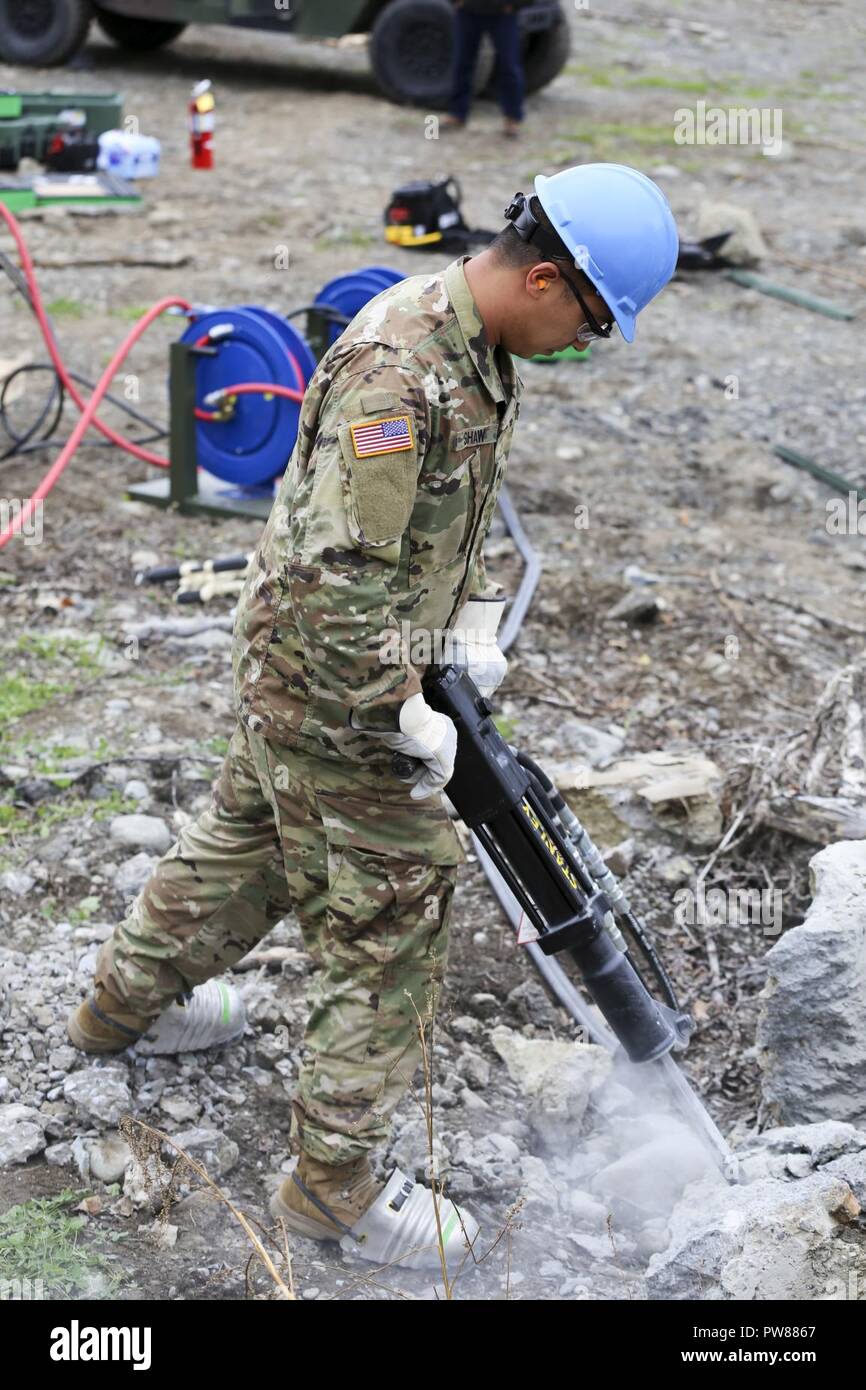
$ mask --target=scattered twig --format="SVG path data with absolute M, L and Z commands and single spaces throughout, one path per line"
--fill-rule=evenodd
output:
M 120 1129 L 135 1154 L 140 1147 L 136 1142 L 135 1126 L 148 1137 L 147 1150 L 154 1153 L 153 1140 L 158 1140 L 160 1145 L 166 1142 L 177 1153 L 178 1158 L 172 1170 L 171 1181 L 172 1186 L 180 1165 L 185 1164 L 195 1172 L 206 1186 L 228 1209 L 241 1226 L 253 1246 L 254 1252 L 261 1261 L 282 1297 L 287 1300 L 294 1301 L 295 1295 L 292 1288 L 284 1282 L 267 1250 L 257 1236 L 249 1219 L 231 1201 L 208 1174 L 206 1169 L 181 1148 L 173 1138 L 144 1121 L 126 1115 L 120 1123 Z M 285 1228 L 283 1224 L 283 1233 L 285 1237 Z

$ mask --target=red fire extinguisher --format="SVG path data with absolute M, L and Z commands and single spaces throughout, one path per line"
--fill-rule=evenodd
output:
M 215 120 L 215 101 L 210 80 L 204 80 L 193 87 L 189 104 L 189 115 L 191 138 L 191 159 L 192 167 L 198 169 L 212 169 L 214 164 L 213 151 L 213 135 Z

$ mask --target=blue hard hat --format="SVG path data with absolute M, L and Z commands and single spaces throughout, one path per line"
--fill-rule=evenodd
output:
M 677 264 L 679 241 L 675 220 L 664 193 L 648 176 L 628 166 L 609 163 L 591 163 L 567 169 L 552 176 L 538 175 L 534 191 L 551 223 L 579 267 L 607 303 L 627 343 L 634 341 L 636 316 L 670 280 Z

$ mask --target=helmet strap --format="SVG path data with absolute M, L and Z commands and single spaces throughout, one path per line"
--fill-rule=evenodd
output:
M 504 210 L 504 214 L 522 240 L 533 245 L 543 254 L 552 259 L 573 261 L 568 249 L 558 236 L 550 234 L 540 223 L 531 210 L 529 197 L 519 191 Z

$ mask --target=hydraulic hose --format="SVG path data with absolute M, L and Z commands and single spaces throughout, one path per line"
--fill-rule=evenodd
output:
M 91 424 L 97 424 L 105 433 L 107 429 L 96 420 L 96 411 L 108 391 L 114 377 L 134 345 L 151 323 L 171 306 L 178 305 L 186 307 L 186 302 L 175 297 L 169 297 L 159 301 L 134 325 L 110 361 L 89 400 L 85 403 L 76 390 L 73 397 L 82 409 L 82 415 L 56 461 L 47 472 L 31 497 L 24 505 L 7 530 L 0 535 L 0 548 L 6 545 L 24 526 L 34 511 L 35 505 L 49 494 L 70 461 Z M 145 453 L 118 436 L 123 446 L 141 458 Z M 0 213 L 6 213 L 4 207 L 0 203 Z M 56 363 L 62 365 L 58 356 Z M 71 381 L 63 368 L 67 380 Z
M 221 388 L 216 392 L 211 393 L 211 398 L 216 397 L 220 399 L 247 394 L 260 394 L 284 397 L 301 404 L 304 396 L 305 380 L 299 362 L 292 352 L 286 346 L 285 350 L 299 387 L 297 389 L 266 383 L 243 383 Z M 202 335 L 195 344 L 199 348 L 211 343 L 216 345 L 230 337 L 230 333 L 215 335 L 211 332 Z M 221 419 L 219 412 L 208 412 L 196 407 L 195 414 L 197 419 L 213 422 Z
M 21 269 L 12 276 L 17 288 L 27 297 L 46 344 L 57 379 L 52 394 L 37 421 L 17 442 L 26 445 L 43 425 L 59 392 L 53 430 L 62 409 L 64 389 L 83 413 L 60 454 L 29 499 L 0 538 L 0 550 L 26 525 L 36 505 L 50 493 L 71 460 L 86 432 L 93 425 L 111 443 L 145 462 L 162 467 L 169 467 L 169 459 L 141 447 L 117 432 L 98 418 L 95 412 L 108 394 L 113 378 L 137 341 L 156 318 L 171 308 L 190 311 L 190 302 L 180 297 L 165 297 L 147 311 L 126 336 L 87 401 L 77 389 L 75 377 L 65 366 L 49 319 L 43 305 L 32 260 L 19 224 L 11 212 L 0 202 L 0 216 L 9 228 L 21 260 Z M 301 367 L 294 355 L 285 349 L 300 389 L 265 383 L 240 383 L 220 390 L 220 395 L 267 394 L 286 397 L 299 403 L 303 400 L 305 381 Z M 221 417 L 196 410 L 197 417 L 213 421 Z
M 291 388 L 265 383 L 243 383 L 219 389 L 217 394 L 222 398 L 252 394 L 259 394 L 277 397 L 284 397 L 299 403 L 304 400 L 303 393 Z M 197 419 L 211 422 L 218 421 L 223 418 L 218 412 L 209 412 L 197 407 L 194 412 Z
M 44 308 L 35 275 L 33 263 L 19 224 L 10 211 L 0 202 L 0 216 L 6 223 L 14 239 L 21 261 L 21 269 L 26 281 L 33 311 L 42 332 L 52 363 L 63 386 L 80 410 L 85 411 L 85 402 L 63 361 L 50 323 Z M 89 421 L 114 444 L 143 461 L 162 467 L 168 467 L 168 459 L 141 448 L 96 417 L 94 411 Z M 118 364 L 123 360 L 146 327 L 169 307 L 176 306 L 186 310 L 191 307 L 187 300 L 177 297 L 163 299 L 137 323 L 124 341 L 123 348 Z M 103 390 L 99 400 L 106 394 L 107 386 Z

